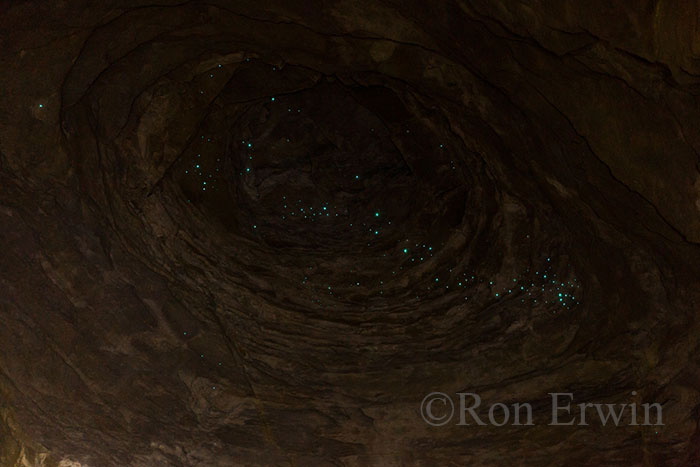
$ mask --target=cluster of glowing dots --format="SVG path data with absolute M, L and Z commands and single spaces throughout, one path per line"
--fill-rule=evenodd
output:
M 213 79 L 214 78 L 216 73 L 216 69 L 215 70 L 211 70 L 208 75 L 209 79 Z M 203 95 L 206 93 L 204 89 L 199 89 L 199 94 Z M 217 68 L 220 69 L 224 66 L 222 64 L 218 64 L 217 67 Z M 206 84 L 204 83 L 200 83 L 203 84 L 205 88 L 206 86 Z
M 380 211 L 374 211 L 370 217 L 369 221 L 361 224 L 361 227 L 367 231 L 370 236 L 370 239 L 375 238 L 381 235 L 382 231 L 382 224 L 385 220 Z M 386 220 L 386 225 L 391 225 L 392 221 Z M 350 224 L 350 227 L 353 227 L 353 224 Z M 371 243 L 368 243 L 368 246 L 371 246 Z
M 289 113 L 293 112 L 293 110 L 290 106 L 287 110 L 288 114 Z M 275 97 L 271 97 L 270 101 L 273 102 L 277 101 Z M 298 108 L 296 109 L 297 113 L 301 113 L 301 108 Z M 287 142 L 289 142 L 289 139 L 287 139 Z
M 467 300 L 475 296 L 486 298 L 490 295 L 492 301 L 518 300 L 521 304 L 528 303 L 533 306 L 540 305 L 554 307 L 552 312 L 556 313 L 558 309 L 570 310 L 580 304 L 579 297 L 580 285 L 575 278 L 569 280 L 561 279 L 552 267 L 551 258 L 547 258 L 544 266 L 533 273 L 528 267 L 523 274 L 511 279 L 478 277 L 475 273 L 460 271 L 450 268 L 441 273 L 429 274 L 422 290 L 427 294 L 422 298 L 419 292 L 414 298 L 419 299 L 432 295 L 441 290 L 445 293 L 454 293 Z M 385 288 L 392 280 L 367 281 L 359 278 L 349 284 L 335 285 L 325 282 L 326 276 L 317 282 L 312 280 L 309 273 L 303 277 L 302 284 L 311 287 L 311 303 L 321 304 L 318 291 L 323 291 L 338 298 L 337 290 L 346 287 L 354 288 L 362 286 L 377 287 L 379 296 L 384 295 Z M 413 250 L 419 253 L 411 260 L 433 256 L 434 250 L 429 244 L 413 242 L 413 248 L 402 247 L 400 251 L 404 255 L 409 255 Z M 392 272 L 391 277 L 400 280 L 397 276 L 406 270 L 402 264 Z M 357 269 L 350 269 L 350 274 L 357 272 Z M 470 295 L 463 295 L 468 290 Z M 406 265 L 412 266 L 413 261 Z
M 246 153 L 247 159 L 251 165 L 244 166 L 238 174 L 242 176 L 252 173 L 254 169 L 252 166 L 252 162 L 254 159 L 254 146 L 252 142 L 243 140 L 242 139 L 241 143 L 243 150 L 248 152 Z M 276 97 L 271 97 L 269 102 L 276 102 Z M 300 113 L 302 109 L 298 108 L 296 112 Z M 289 143 L 290 139 L 286 137 L 286 142 Z M 288 111 L 290 112 L 293 110 L 289 107 Z M 277 68 L 273 67 L 273 72 Z
M 475 294 L 484 289 L 490 290 L 496 299 L 519 298 L 523 304 L 528 296 L 534 303 L 541 303 L 551 305 L 555 304 L 569 310 L 575 305 L 580 304 L 575 295 L 575 290 L 581 288 L 575 279 L 563 281 L 557 279 L 557 274 L 552 271 L 551 258 L 547 258 L 544 267 L 531 274 L 528 268 L 524 275 L 512 279 L 512 284 L 497 288 L 495 283 L 502 280 L 489 280 L 464 272 L 452 274 L 455 269 L 449 268 L 446 274 L 438 275 L 431 279 L 435 291 L 439 288 L 452 289 L 471 288 Z M 302 284 L 312 287 L 313 294 L 310 301 L 314 304 L 321 306 L 322 301 L 318 292 L 323 291 L 332 296 L 336 287 L 329 284 L 315 285 L 309 277 L 314 270 L 314 266 L 309 266 L 307 274 L 302 279 Z M 363 282 L 355 281 L 351 285 L 358 288 Z M 383 280 L 378 282 L 382 289 L 385 284 Z M 200 357 L 204 362 L 206 356 L 202 353 Z M 183 332 L 184 337 L 188 337 L 188 332 Z M 218 361 L 218 366 L 222 366 L 222 362 Z M 383 290 L 380 290 L 379 295 L 383 295 Z M 214 391 L 216 386 L 211 386 Z M 441 285 L 445 282 L 450 284 Z M 536 297 L 540 297 L 539 302 Z
M 205 163 L 201 153 L 197 153 L 191 161 L 188 168 L 184 170 L 184 174 L 190 176 L 194 176 L 198 178 L 198 183 L 201 187 L 201 191 L 205 192 L 214 188 L 216 180 L 216 173 L 220 170 L 219 165 L 221 158 L 217 157 L 214 164 L 209 163 Z M 203 135 L 201 136 L 202 144 L 211 143 L 211 138 L 207 138 Z
M 281 197 L 281 212 L 280 216 L 282 220 L 315 222 L 318 221 L 335 221 L 335 218 L 346 218 L 350 216 L 349 209 L 333 206 L 326 201 L 316 205 L 306 202 L 301 199 L 291 200 L 285 195 Z M 360 228 L 365 229 L 373 239 L 381 235 L 383 224 L 392 225 L 391 221 L 385 219 L 380 210 L 373 210 L 371 213 L 367 222 L 355 223 L 350 222 L 346 225 L 350 228 Z M 371 242 L 367 244 L 371 247 Z
M 289 201 L 286 196 L 282 196 L 282 209 L 284 213 L 280 216 L 284 221 L 288 218 L 306 220 L 313 222 L 319 219 L 334 217 L 337 217 L 343 213 L 336 207 L 332 207 L 326 202 L 320 204 L 315 207 L 304 202 L 300 199 L 294 202 Z
M 314 267 L 309 267 L 309 272 L 301 280 L 301 284 L 310 287 L 311 297 L 310 299 L 312 303 L 321 304 L 320 298 L 317 297 L 317 291 L 324 291 L 329 295 L 336 295 L 338 298 L 337 290 L 341 289 L 344 287 L 355 288 L 363 286 L 370 286 L 374 285 L 379 287 L 378 295 L 384 295 L 385 287 L 392 284 L 392 280 L 388 279 L 386 281 L 377 279 L 373 280 L 361 279 L 359 278 L 347 284 L 337 285 L 326 283 L 327 277 L 320 273 L 318 274 L 324 278 L 317 283 L 309 277 Z M 424 248 L 423 256 L 417 256 L 416 258 L 432 257 L 435 251 L 433 247 L 423 243 L 414 243 L 412 243 L 417 249 Z M 400 280 L 397 276 L 397 270 L 399 275 L 404 268 L 400 260 L 398 266 L 392 273 L 391 279 Z M 375 209 L 370 216 L 375 220 L 383 216 L 381 211 Z M 389 257 L 394 250 L 390 249 L 385 253 L 380 255 L 379 259 L 383 259 Z M 348 274 L 352 275 L 362 269 L 358 267 L 357 269 L 350 269 Z M 374 228 L 369 228 L 373 235 L 378 235 L 378 229 Z M 403 248 L 403 254 L 409 253 L 409 248 Z M 439 278 L 435 278 L 435 283 L 439 282 Z M 411 266 L 412 264 L 406 265 Z
M 252 164 L 254 157 L 253 152 L 254 150 L 253 143 L 249 141 L 242 140 L 241 143 L 243 152 L 246 152 L 247 160 Z M 241 175 L 249 174 L 253 170 L 252 166 L 246 166 L 238 173 Z
M 519 298 L 522 304 L 528 301 L 532 304 L 554 305 L 570 311 L 574 306 L 581 305 L 577 296 L 580 285 L 575 278 L 569 280 L 561 279 L 551 266 L 551 258 L 547 258 L 545 265 L 541 270 L 536 270 L 533 275 L 528 268 L 524 277 L 514 278 L 511 283 L 496 287 L 493 281 L 488 282 L 496 299 L 507 299 L 515 297 Z
M 343 216 L 348 214 L 346 210 L 341 210 L 337 207 L 331 207 L 326 201 L 318 206 L 309 205 L 299 200 L 292 203 L 283 195 L 283 207 L 285 214 L 281 216 L 285 220 L 289 218 L 304 219 L 314 222 L 318 219 Z M 191 167 L 185 170 L 185 174 L 198 176 L 201 180 L 202 192 L 212 188 L 212 184 L 216 181 L 215 174 L 205 169 L 200 153 L 191 161 Z M 434 255 L 433 247 L 421 242 L 413 244 L 412 248 L 402 247 L 403 254 L 407 255 L 416 254 L 410 257 L 411 262 L 420 262 Z M 251 163 L 254 159 L 254 147 L 251 141 L 241 140 L 243 150 L 247 152 L 246 156 L 251 165 L 246 166 L 240 171 L 240 175 L 250 174 L 254 169 Z M 361 226 L 372 235 L 377 236 L 381 234 L 381 227 L 364 221 Z M 473 275 L 468 277 L 465 272 L 465 276 L 456 285 L 466 287 L 469 283 L 484 282 L 475 280 Z M 375 222 L 384 217 L 380 211 L 376 210 L 368 217 Z M 323 288 L 330 295 L 334 294 L 334 286 L 326 284 Z M 303 285 L 312 285 L 311 280 L 307 274 L 301 281 Z M 380 294 L 384 293 L 384 280 L 379 280 Z M 362 177 L 358 174 L 352 176 L 352 181 L 358 182 Z M 349 284 L 353 287 L 359 287 L 363 282 L 355 281 Z M 434 280 L 436 288 L 440 286 L 440 278 L 435 276 Z M 312 303 L 322 304 L 320 298 L 311 298 Z M 290 107 L 286 111 L 300 113 L 301 109 L 294 109 Z M 212 138 L 206 138 L 202 135 L 203 142 L 210 143 Z M 274 97 L 270 97 L 270 102 L 274 103 L 278 100 Z M 350 223 L 349 227 L 361 227 L 357 224 Z M 209 78 L 214 78 L 214 73 L 209 73 Z M 218 172 L 220 167 L 214 167 L 214 172 Z M 399 266 L 398 271 L 404 270 L 404 266 Z M 455 169 L 454 162 L 450 161 L 453 170 Z M 253 229 L 257 229 L 259 225 L 253 224 Z M 272 70 L 277 72 L 277 67 L 272 66 Z M 205 355 L 200 353 L 200 358 L 204 359 Z M 449 289 L 449 285 L 444 285 L 445 289 Z M 396 275 L 396 271 L 392 271 L 392 275 Z M 217 68 L 223 68 L 220 63 Z M 217 163 L 222 159 L 216 158 Z M 410 130 L 406 129 L 406 133 L 410 133 Z M 385 252 L 382 257 L 388 256 Z M 308 267 L 311 272 L 313 267 Z M 189 333 L 184 332 L 184 337 Z M 217 362 L 220 367 L 222 362 Z M 216 386 L 211 386 L 214 391 Z M 43 108 L 42 103 L 38 107 Z M 390 225 L 392 221 L 386 221 Z M 443 148 L 442 143 L 439 148 Z M 246 61 L 250 61 L 249 57 Z
M 409 239 L 405 239 L 399 246 L 400 250 L 403 255 L 407 255 L 411 263 L 422 262 L 434 255 L 434 248 L 429 244 L 422 242 L 412 244 L 408 246 L 404 246 L 405 242 L 411 243 Z M 401 266 L 400 269 L 404 269 Z

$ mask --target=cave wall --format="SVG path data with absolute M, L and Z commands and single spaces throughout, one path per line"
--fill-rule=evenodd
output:
M 4 3 L 1 17 L 0 230 L 4 252 L 0 261 L 0 459 L 4 465 L 409 465 L 693 465 L 698 461 L 698 282 L 700 263 L 699 5 L 692 1 L 627 3 L 556 1 L 488 2 L 350 1 L 70 2 Z M 420 418 L 420 401 L 431 391 L 453 392 L 472 390 L 493 401 L 531 401 L 538 413 L 547 414 L 548 392 L 572 392 L 587 401 L 654 401 L 663 402 L 665 427 L 432 427 Z

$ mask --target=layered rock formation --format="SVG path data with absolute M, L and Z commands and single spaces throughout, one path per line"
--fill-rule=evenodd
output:
M 700 41 L 697 2 L 519 2 L 329 1 L 90 2 L 73 0 L 55 3 L 31 1 L 2 5 L 0 164 L 0 464 L 12 466 L 455 465 L 698 465 L 700 242 Z M 477 414 L 487 420 L 488 402 L 527 403 L 533 407 L 533 426 L 459 425 L 459 416 L 439 427 L 425 421 L 424 397 L 434 392 L 478 394 L 484 401 Z M 551 426 L 551 393 L 573 393 L 574 403 L 661 404 L 664 426 L 602 423 L 589 411 L 589 425 Z

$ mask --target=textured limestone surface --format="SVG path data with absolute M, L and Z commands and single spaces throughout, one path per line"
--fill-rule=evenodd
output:
M 309 466 L 700 465 L 700 19 L 697 1 L 457 0 L 236 0 L 222 1 L 65 0 L 0 2 L 0 398 L 0 466 Z M 420 403 L 435 390 L 451 395 L 460 413 L 458 392 L 477 393 L 483 401 L 477 415 L 488 421 L 488 402 L 531 404 L 533 426 L 459 425 L 459 414 L 441 427 L 427 423 Z M 550 426 L 551 392 L 572 393 L 576 403 L 661 404 L 664 425 L 602 424 L 591 410 L 588 425 Z

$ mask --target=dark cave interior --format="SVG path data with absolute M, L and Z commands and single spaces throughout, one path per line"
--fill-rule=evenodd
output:
M 275 1 L 222 0 L 171 2 L 65 0 L 0 3 L 0 75 L 4 91 L 0 131 L 0 465 L 61 467 L 132 466 L 700 465 L 700 155 L 700 4 L 686 0 L 625 3 L 529 0 L 519 2 L 384 0 Z M 538 422 L 530 426 L 427 423 L 423 398 L 434 392 L 478 394 L 484 402 L 528 402 Z M 636 424 L 550 425 L 551 393 L 573 393 L 576 403 L 660 403 L 664 426 Z

